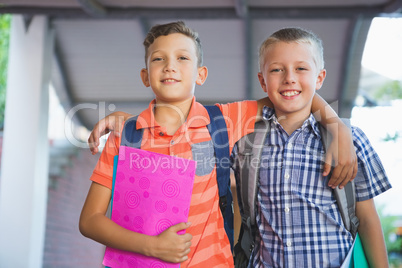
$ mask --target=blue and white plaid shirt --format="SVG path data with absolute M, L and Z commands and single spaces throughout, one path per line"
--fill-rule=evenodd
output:
M 264 106 L 263 115 L 264 119 L 269 121 L 271 125 L 270 132 L 267 136 L 262 154 L 258 194 L 258 202 L 256 216 L 259 232 L 256 238 L 256 244 L 248 267 L 295 267 L 299 268 L 324 267 L 340 267 L 353 242 L 352 236 L 344 227 L 332 190 L 328 185 L 329 178 L 322 176 L 325 155 L 318 124 L 312 115 L 304 122 L 302 126 L 289 136 L 278 122 L 273 109 Z M 352 127 L 354 142 L 358 159 L 359 171 L 355 180 L 357 201 L 362 201 L 370 199 L 386 191 L 391 187 L 379 158 L 366 136 L 359 128 Z M 234 146 L 232 158 L 237 156 L 237 146 Z

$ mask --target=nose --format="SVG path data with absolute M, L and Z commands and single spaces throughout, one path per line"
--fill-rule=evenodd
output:
M 175 72 L 176 70 L 176 66 L 174 60 L 167 59 L 166 62 L 164 69 L 165 72 Z
M 284 81 L 282 81 L 286 84 L 294 84 L 296 82 L 295 75 L 293 71 L 287 71 L 285 72 Z

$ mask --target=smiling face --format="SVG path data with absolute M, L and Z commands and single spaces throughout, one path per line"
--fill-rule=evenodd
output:
M 274 106 L 277 117 L 296 115 L 300 120 L 308 117 L 311 112 L 311 103 L 316 90 L 320 89 L 325 78 L 326 73 L 325 69 L 319 70 L 314 60 L 314 52 L 313 48 L 310 44 L 303 42 L 287 42 L 279 41 L 266 48 L 261 67 L 261 71 L 258 76 L 261 85 L 263 89 L 268 95 Z
M 164 36 L 159 36 L 149 47 L 147 53 L 147 69 L 141 69 L 141 77 L 143 82 L 146 87 L 151 87 L 156 97 L 157 103 L 166 103 L 173 104 L 191 100 L 194 95 L 195 84 L 201 85 L 205 82 L 207 75 L 207 70 L 205 66 L 197 67 L 198 60 L 194 41 L 190 38 L 180 33 L 174 33 Z

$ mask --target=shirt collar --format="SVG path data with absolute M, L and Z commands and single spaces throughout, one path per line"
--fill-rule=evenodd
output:
M 321 138 L 318 123 L 315 118 L 311 113 L 310 116 L 305 120 L 300 128 L 303 131 L 308 131 L 311 129 L 316 136 L 320 138 Z M 279 123 L 275 114 L 275 110 L 274 109 L 264 105 L 262 113 L 263 115 L 263 120 L 270 121 L 274 123 L 275 124 L 279 124 Z
M 156 99 L 155 99 L 151 101 L 147 109 L 146 109 L 140 113 L 137 119 L 136 127 L 137 129 L 148 128 L 160 127 L 160 126 L 156 121 L 154 116 L 154 112 L 153 112 L 156 101 Z
M 193 96 L 192 102 L 189 113 L 186 119 L 186 121 L 182 126 L 183 128 L 185 124 L 189 128 L 196 128 L 205 126 L 209 124 L 210 122 L 209 116 L 207 111 L 203 105 L 197 102 Z M 150 103 L 147 109 L 140 113 L 137 120 L 136 127 L 137 129 L 146 128 L 152 128 L 161 127 L 155 119 L 154 112 L 154 108 L 156 101 L 154 98 Z

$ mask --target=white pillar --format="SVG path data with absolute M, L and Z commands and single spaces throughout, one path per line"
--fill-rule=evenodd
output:
M 48 125 L 48 90 L 51 68 L 50 64 L 54 45 L 54 32 L 50 30 L 47 17 L 43 16 L 35 16 L 27 27 L 21 15 L 14 15 L 11 23 L 6 104 L 0 187 L 0 267 L 15 267 L 32 268 L 42 267 L 45 232 L 48 185 L 48 164 L 49 160 L 47 131 Z

